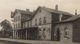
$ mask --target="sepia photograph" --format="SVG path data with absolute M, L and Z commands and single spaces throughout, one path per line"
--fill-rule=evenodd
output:
M 80 44 L 80 0 L 0 0 L 0 44 Z

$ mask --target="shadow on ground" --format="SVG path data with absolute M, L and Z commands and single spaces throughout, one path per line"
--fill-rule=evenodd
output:
M 15 42 L 5 41 L 0 41 L 0 44 L 27 44 L 25 43 L 19 43 Z M 29 44 L 31 43 L 26 43 Z

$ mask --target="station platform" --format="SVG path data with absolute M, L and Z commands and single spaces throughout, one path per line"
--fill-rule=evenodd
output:
M 1 41 L 5 41 L 14 42 L 22 43 L 31 44 L 80 44 L 80 43 L 65 43 L 57 41 L 47 41 L 35 40 L 24 40 L 16 39 L 4 38 L 0 38 Z

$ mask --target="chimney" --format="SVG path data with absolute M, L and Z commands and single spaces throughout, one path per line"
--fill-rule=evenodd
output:
M 14 13 L 12 11 L 11 14 L 11 19 L 13 17 Z
M 75 10 L 75 15 L 77 15 L 77 10 Z
M 59 11 L 58 10 L 58 5 L 55 5 L 55 10 Z
M 14 12 L 11 12 L 11 16 L 13 13 Z
M 31 11 L 28 9 L 26 9 L 26 11 Z

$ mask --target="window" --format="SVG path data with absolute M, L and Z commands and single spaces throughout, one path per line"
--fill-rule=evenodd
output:
M 17 28 L 19 28 L 19 25 L 17 23 Z
M 68 39 L 69 39 L 69 30 L 70 29 L 66 28 L 64 30 L 64 37 Z
M 35 19 L 35 25 L 37 25 L 37 19 Z
M 41 31 L 41 29 L 38 30 Z
M 56 41 L 60 41 L 60 28 L 56 28 L 54 31 L 54 40 Z
M 51 33 L 50 32 L 50 28 L 47 28 L 47 32 Z
M 21 20 L 20 19 L 20 16 L 17 16 L 17 21 Z
M 19 29 L 19 23 L 17 24 L 18 26 Z
M 16 28 L 18 28 L 18 25 L 16 23 Z
M 46 29 L 44 28 L 42 33 L 43 35 L 44 40 L 46 36 L 45 30 L 46 32 Z
M 43 31 L 47 30 L 45 29 L 44 27 Z
M 42 31 L 40 27 L 39 30 L 40 31 Z
M 15 30 L 16 28 L 16 23 L 15 25 Z
M 30 21 L 30 25 L 32 26 L 32 21 Z
M 15 23 L 14 25 L 14 30 L 15 28 Z
M 23 23 L 23 28 L 25 28 L 25 23 Z M 19 27 L 19 24 L 18 25 Z
M 43 22 L 45 25 L 46 21 L 46 17 L 45 16 Z
M 17 28 L 19 28 L 18 22 L 17 24 Z
M 28 22 L 25 22 L 25 27 L 28 27 Z
M 28 28 L 29 26 L 29 21 L 28 23 Z
M 15 16 L 15 20 L 16 22 L 18 18 L 16 17 L 18 16 Z
M 40 17 L 39 21 L 39 25 L 41 25 L 41 21 L 42 22 Z

